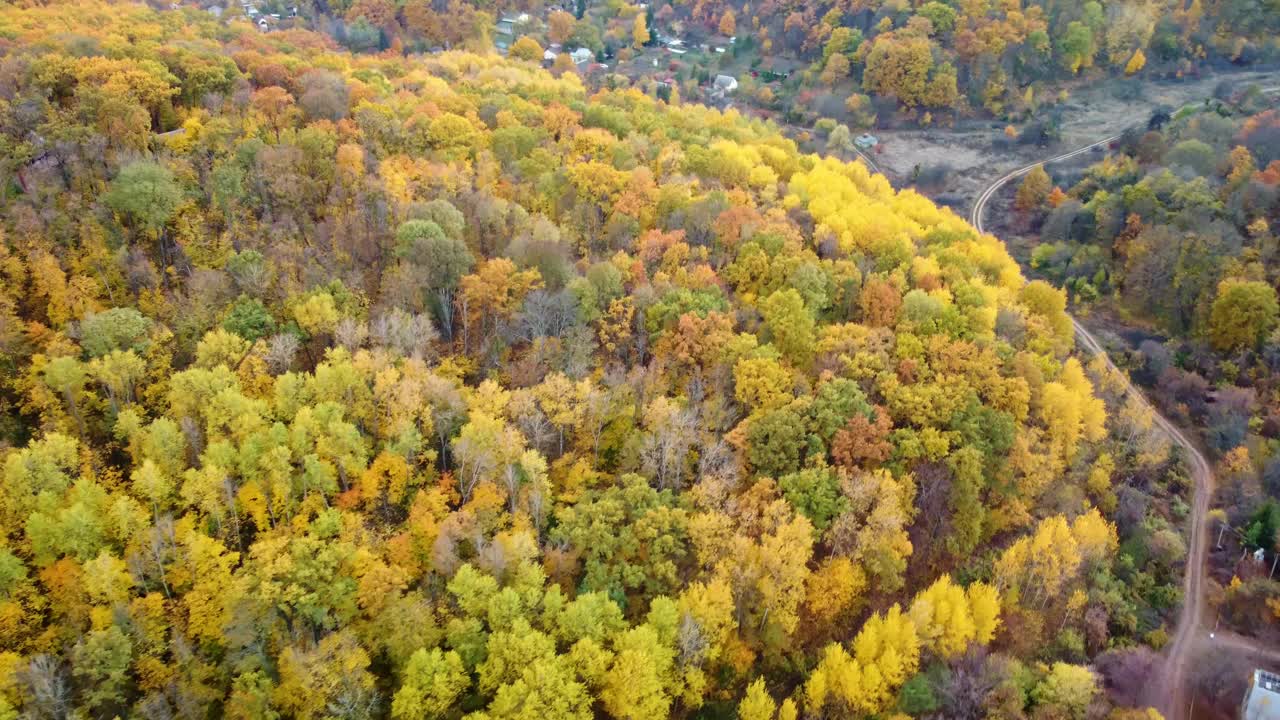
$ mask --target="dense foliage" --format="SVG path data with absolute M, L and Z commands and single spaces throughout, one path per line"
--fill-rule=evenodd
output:
M 1065 295 L 1041 281 L 1027 284 L 1002 245 L 911 191 L 898 192 L 859 165 L 801 154 L 771 126 L 692 105 L 674 110 L 634 90 L 587 95 L 579 80 L 483 54 L 350 56 L 322 34 L 260 31 L 195 10 L 152 12 L 140 6 L 73 2 L 0 10 L 0 137 L 5 145 L 0 254 L 0 484 L 0 717 L 278 718 L 907 717 L 1083 718 L 1142 701 L 1123 680 L 1179 602 L 1178 464 L 1112 375 L 1074 359 Z
M 1250 94 L 1236 107 L 1215 103 L 1154 119 L 1151 130 L 1127 134 L 1112 154 L 1079 174 L 1068 172 L 1062 180 L 1080 178 L 1067 194 L 1052 188 L 1047 172 L 1028 179 L 1019 190 L 1018 203 L 1039 226 L 1041 241 L 1033 253 L 1032 265 L 1051 279 L 1072 289 L 1077 300 L 1112 305 L 1134 321 L 1152 325 L 1170 341 L 1152 335 L 1130 357 L 1135 377 L 1154 388 L 1168 410 L 1204 432 L 1205 444 L 1222 459 L 1217 500 L 1221 506 L 1220 529 L 1230 551 L 1223 554 L 1220 580 L 1226 585 L 1233 574 L 1245 577 L 1227 588 L 1228 615 L 1242 631 L 1280 636 L 1280 584 L 1269 580 L 1280 539 L 1280 407 L 1275 403 L 1280 382 L 1280 313 L 1275 288 L 1280 275 L 1280 246 L 1272 229 L 1280 222 L 1280 114 L 1274 109 L 1257 111 L 1264 98 Z M 1263 552 L 1263 563 L 1239 562 L 1242 551 Z
M 701 97 L 718 72 L 733 75 L 741 82 L 735 100 L 784 114 L 792 121 L 808 124 L 823 116 L 864 128 L 901 112 L 921 120 L 974 113 L 1021 119 L 1057 102 L 1059 89 L 1077 77 L 1186 76 L 1211 63 L 1243 65 L 1280 59 L 1280 6 L 1272 0 L 1202 0 L 1170 2 L 1123 0 L 996 2 L 953 1 L 907 2 L 888 0 L 743 3 L 730 0 L 630 3 L 624 1 L 547 3 L 529 0 L 509 5 L 459 0 L 342 0 L 335 2 L 301 2 L 303 18 L 315 29 L 327 30 L 354 49 L 454 47 L 463 44 L 509 43 L 512 56 L 540 62 L 544 48 L 555 46 L 561 54 L 580 47 L 609 67 L 593 74 L 595 82 L 615 85 L 636 82 L 642 89 L 669 96 L 673 80 L 683 98 Z M 504 15 L 517 20 L 509 37 L 495 34 L 494 20 Z M 680 54 L 663 54 L 663 40 L 682 40 Z M 295 4 L 276 0 L 263 5 L 278 12 Z M 557 68 L 574 68 L 566 56 Z

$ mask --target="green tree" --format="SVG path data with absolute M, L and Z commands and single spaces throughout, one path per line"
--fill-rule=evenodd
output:
M 87 708 L 100 710 L 111 707 L 118 707 L 125 701 L 129 678 L 128 672 L 132 654 L 132 647 L 128 636 L 114 624 L 106 629 L 89 633 L 73 650 L 72 674 L 86 687 L 82 696 Z
M 1245 546 L 1253 550 L 1260 549 L 1273 554 L 1277 551 L 1277 534 L 1280 530 L 1280 506 L 1275 501 L 1268 499 L 1254 512 L 1245 528 L 1244 540 Z
M 949 34 L 955 27 L 957 16 L 956 10 L 950 6 L 936 0 L 931 0 L 919 8 L 917 14 L 930 20 L 934 32 L 940 34 Z
M 139 160 L 126 165 L 112 183 L 104 198 L 109 208 L 127 218 L 137 229 L 149 232 L 161 232 L 183 201 L 183 193 L 172 172 L 166 168 L 152 161 Z
M 114 350 L 145 350 L 145 342 L 152 322 L 133 307 L 117 307 L 98 313 L 92 313 L 84 317 L 80 324 L 81 345 L 91 358 L 101 357 Z
M 401 225 L 396 232 L 396 254 L 414 268 L 414 276 L 422 283 L 424 290 L 435 293 L 437 317 L 448 338 L 452 335 L 452 319 L 453 297 L 460 280 L 475 264 L 474 257 L 460 237 L 447 235 L 441 225 L 431 220 L 410 220 Z
M 1055 662 L 1049 672 L 1037 685 L 1032 688 L 1031 695 L 1038 705 L 1050 706 L 1066 717 L 1075 720 L 1081 720 L 1086 716 L 1088 708 L 1098 690 L 1097 679 L 1093 672 L 1087 667 L 1060 662 Z
M 87 382 L 88 373 L 84 364 L 74 357 L 65 356 L 52 359 L 44 367 L 42 373 L 46 384 L 53 390 L 61 395 L 66 403 L 68 410 L 76 421 L 82 435 L 85 431 L 84 419 L 80 409 L 80 398 Z
M 271 335 L 275 330 L 275 320 L 262 302 L 257 299 L 242 295 L 233 305 L 222 322 L 222 328 L 252 342 Z
M 747 430 L 748 450 L 747 454 L 750 464 L 757 474 L 772 477 L 780 477 L 797 469 L 805 443 L 803 420 L 790 409 L 784 408 L 768 412 L 751 420 Z
M 390 715 L 397 720 L 445 716 L 453 707 L 455 702 L 470 685 L 470 679 L 459 655 L 453 651 L 444 652 L 439 647 L 428 650 L 422 647 L 412 655 L 402 674 L 402 683 L 393 700 Z
M 847 510 L 849 505 L 841 490 L 840 483 L 834 472 L 827 468 L 808 468 L 783 476 L 778 481 L 779 488 L 789 503 L 812 522 L 817 537 L 821 536 L 831 525 L 835 518 Z
M 802 297 L 793 287 L 772 293 L 762 304 L 761 311 L 769 327 L 774 343 L 783 354 L 799 366 L 805 366 L 811 361 L 815 342 L 815 322 Z
M 1078 73 L 1081 69 L 1091 67 L 1096 51 L 1094 33 L 1087 25 L 1078 21 L 1072 21 L 1068 25 L 1063 35 L 1058 41 L 1057 46 L 1060 62 L 1063 67 L 1073 73 Z

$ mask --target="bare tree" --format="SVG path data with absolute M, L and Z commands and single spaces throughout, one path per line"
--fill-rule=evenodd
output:
M 297 337 L 288 333 L 282 333 L 272 337 L 268 343 L 268 349 L 265 358 L 269 368 L 274 375 L 285 372 L 292 366 L 295 356 L 299 348 L 299 343 Z
M 18 679 L 25 688 L 29 698 L 26 707 L 30 717 L 42 720 L 46 718 L 61 720 L 67 717 L 71 707 L 71 692 L 63 669 L 59 661 L 51 655 L 41 654 L 33 657 L 24 670 L 20 671 Z

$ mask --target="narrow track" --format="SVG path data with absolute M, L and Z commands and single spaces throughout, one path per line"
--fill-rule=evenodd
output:
M 1205 540 L 1205 525 L 1213 484 L 1211 466 L 1203 454 L 1181 430 L 1156 410 L 1142 391 L 1126 379 L 1126 392 L 1131 394 L 1150 410 L 1156 424 L 1178 445 L 1184 449 L 1190 461 L 1194 486 L 1192 505 L 1189 551 L 1183 585 L 1184 599 L 1173 638 L 1167 647 L 1166 661 L 1160 678 L 1152 678 L 1152 696 L 1168 720 L 1191 719 L 1184 678 L 1187 665 L 1194 649 L 1203 614 L 1203 581 L 1207 548 Z M 1015 170 L 998 179 L 979 196 L 970 215 L 970 222 L 980 232 L 985 232 L 982 220 L 987 203 L 1005 184 L 1038 166 L 1069 159 L 1116 140 L 1120 135 L 1115 135 L 1077 149 Z M 1095 336 L 1075 318 L 1071 316 L 1077 342 L 1082 348 L 1095 355 L 1101 356 L 1112 369 L 1117 368 Z M 1233 636 L 1230 646 L 1266 657 L 1274 652 L 1245 638 Z

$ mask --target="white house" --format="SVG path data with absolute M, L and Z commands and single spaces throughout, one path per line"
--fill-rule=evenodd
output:
M 720 74 L 715 77 L 714 81 L 714 85 L 716 89 L 725 93 L 732 92 L 738 88 L 738 81 L 732 76 Z
M 1260 669 L 1255 671 L 1254 676 L 1242 702 L 1240 716 L 1241 720 L 1280 720 L 1280 676 Z
M 570 54 L 571 58 L 575 64 L 580 65 L 591 61 L 594 59 L 594 55 L 588 48 L 577 48 Z
M 550 49 L 545 49 L 543 56 L 543 60 L 547 62 L 554 62 L 557 56 L 556 52 Z

